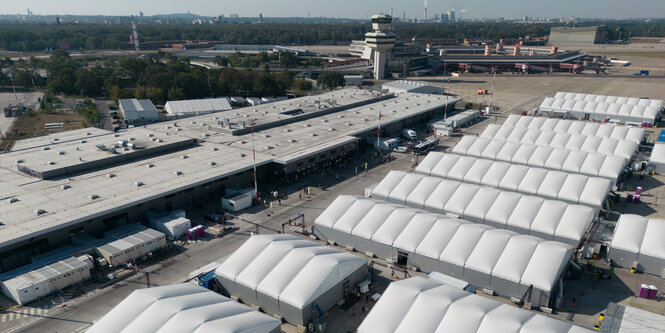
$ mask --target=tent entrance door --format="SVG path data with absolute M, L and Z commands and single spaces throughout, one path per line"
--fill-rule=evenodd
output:
M 398 253 L 397 260 L 397 264 L 400 265 L 407 265 L 408 257 L 408 252 L 403 251 L 399 250 Z

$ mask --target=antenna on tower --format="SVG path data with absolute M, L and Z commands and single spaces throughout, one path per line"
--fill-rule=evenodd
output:
M 424 18 L 423 22 L 427 23 L 427 14 L 428 0 L 424 0 Z
M 132 28 L 133 32 L 132 37 L 131 39 L 133 40 L 135 51 L 139 51 L 140 49 L 139 44 L 139 40 L 137 28 L 136 23 L 132 21 Z

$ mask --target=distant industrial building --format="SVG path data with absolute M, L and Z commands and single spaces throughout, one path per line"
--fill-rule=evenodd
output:
M 412 93 L 435 94 L 441 94 L 443 89 L 430 85 L 414 81 L 399 80 L 397 81 L 393 81 L 383 84 L 382 88 L 387 90 L 392 93 L 398 94 L 407 92 Z
M 154 104 L 149 99 L 122 99 L 118 101 L 120 111 L 121 111 L 125 121 L 129 123 L 140 123 L 153 122 L 159 120 L 158 111 Z
M 553 45 L 572 44 L 600 44 L 605 42 L 607 38 L 607 30 L 605 26 L 592 26 L 588 27 L 552 27 L 550 31 L 549 40 L 549 44 Z

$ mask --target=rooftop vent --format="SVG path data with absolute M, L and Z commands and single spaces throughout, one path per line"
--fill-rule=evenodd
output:
M 202 134 L 202 137 L 208 137 L 211 135 L 209 133 L 206 133 Z
M 265 148 L 263 149 L 268 150 L 273 149 L 273 147 L 269 145 L 263 147 Z
M 177 176 L 183 175 L 182 174 L 182 172 L 180 171 L 176 171 L 173 173 Z
M 288 142 L 293 143 L 297 142 L 297 140 L 293 139 L 289 139 Z
M 153 168 L 154 166 L 154 164 L 150 163 L 148 164 L 147 165 L 148 168 Z
M 216 147 L 211 148 L 214 150 L 212 151 L 218 151 L 218 148 Z
M 18 163 L 19 164 L 25 162 L 21 159 L 17 160 L 16 159 L 16 163 Z
M 305 127 L 311 127 L 311 124 L 305 124 Z
M 51 149 L 48 147 L 44 147 L 43 150 L 46 150 L 44 151 Z
M 138 182 L 135 182 L 135 185 L 138 187 L 140 187 L 144 185 L 144 183 L 140 181 L 136 181 Z
M 80 140 L 81 141 L 79 142 L 83 144 L 87 142 L 87 140 Z
M 213 161 L 212 161 L 208 163 L 210 164 L 208 165 L 212 166 L 215 166 L 217 163 Z
M 114 137 L 118 137 L 121 135 L 119 134 L 114 134 Z
M 86 135 L 92 135 L 92 133 L 90 132 L 86 132 Z
M 134 137 L 130 137 L 129 139 L 130 141 L 134 141 L 136 139 Z
M 332 127 L 328 128 L 329 131 L 335 131 L 336 129 Z
M 164 126 L 165 129 L 171 129 L 172 127 L 168 125 Z
M 290 132 L 293 130 L 286 128 L 288 129 L 284 129 L 284 132 Z
M 47 163 L 49 164 L 47 165 L 53 165 L 57 164 L 53 161 L 51 161 Z
M 345 118 L 345 116 L 343 115 L 339 115 L 339 118 Z
M 196 124 L 198 122 L 194 121 L 189 122 L 192 124 Z
M 35 211 L 36 215 L 40 215 L 46 213 L 46 211 L 42 209 L 38 209 Z
M 10 198 L 9 201 L 9 203 L 14 203 L 20 200 L 17 199 L 19 198 Z
M 99 195 L 95 194 L 92 194 L 90 197 L 91 200 L 94 200 L 99 198 Z
M 326 119 L 322 119 L 322 120 L 323 123 L 327 123 L 329 121 Z
M 150 133 L 146 135 L 148 136 L 146 137 L 151 137 L 155 136 L 151 133 Z
M 240 153 L 240 156 L 243 158 L 247 156 L 246 154 L 242 153 Z
M 116 175 L 112 173 L 108 173 L 110 174 L 107 174 L 107 178 L 112 178 L 116 176 Z
M 59 138 L 53 138 L 52 140 L 55 142 L 59 141 Z
M 180 157 L 183 159 L 187 159 L 188 157 L 188 155 L 181 155 Z
M 266 138 L 270 138 L 272 136 L 268 134 L 262 134 L 262 137 Z
M 311 136 L 314 137 L 319 136 L 315 133 L 311 133 Z
M 64 190 L 71 188 L 71 186 L 67 184 L 65 184 L 61 186 L 61 189 Z

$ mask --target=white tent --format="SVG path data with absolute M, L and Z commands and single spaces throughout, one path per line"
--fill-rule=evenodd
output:
M 571 117 L 580 120 L 591 120 L 600 121 L 615 120 L 624 123 L 628 123 L 641 125 L 646 124 L 654 124 L 664 105 L 663 100 L 635 98 L 576 93 L 557 93 L 554 98 L 546 97 L 543 101 L 538 109 L 539 115 Z M 575 103 L 570 107 L 572 100 Z
M 484 132 L 480 134 L 480 137 L 492 140 L 499 140 L 543 146 L 555 148 L 589 152 L 621 157 L 629 159 L 633 156 L 639 147 L 639 142 L 616 139 L 608 137 L 589 136 L 581 134 L 571 134 L 564 132 L 554 132 L 544 131 L 540 129 L 533 129 L 507 126 L 503 125 L 490 124 Z
M 378 199 L 429 211 L 435 213 L 457 216 L 475 223 L 490 224 L 496 227 L 509 229 L 525 234 L 532 234 L 551 240 L 556 240 L 570 244 L 577 245 L 588 229 L 597 211 L 589 206 L 568 204 L 561 201 L 549 200 L 527 195 L 445 179 L 400 171 L 391 171 L 377 187 L 387 189 L 383 182 L 394 184 L 392 191 L 373 192 L 372 197 Z M 583 193 L 585 189 L 575 188 L 563 188 L 562 193 Z M 404 188 L 401 183 L 418 184 L 406 192 L 397 191 Z M 493 214 L 497 211 L 506 213 L 502 215 L 505 219 L 500 220 Z M 600 189 L 594 186 L 587 189 L 593 194 Z M 513 196 L 514 200 L 505 200 L 506 196 Z M 534 220 L 537 216 L 544 216 L 539 220 Z
M 281 322 L 267 315 L 235 302 L 223 296 L 194 284 L 187 283 L 136 290 L 132 293 L 86 331 L 90 333 L 135 332 L 188 332 L 205 333 L 209 332 L 238 333 L 275 333 L 280 332 Z
M 491 289 L 510 297 L 521 297 L 530 285 L 534 285 L 533 300 L 534 304 L 547 306 L 557 278 L 562 274 L 572 253 L 572 246 L 532 236 L 522 235 L 515 232 L 444 216 L 364 197 L 340 196 L 321 215 L 321 221 L 315 220 L 314 232 L 321 239 L 370 253 L 393 262 L 404 264 L 427 272 L 436 271 L 452 277 L 466 281 L 474 286 Z M 375 208 L 362 209 L 366 214 L 354 216 L 340 215 L 335 222 L 329 218 L 336 215 L 334 210 L 357 211 L 357 207 L 367 207 L 368 203 Z M 509 277 L 497 280 L 494 272 L 513 272 Z M 523 253 L 522 260 L 516 266 L 514 258 L 516 253 Z
M 416 332 L 425 333 L 444 332 L 511 333 L 541 332 L 552 333 L 580 333 L 593 331 L 557 319 L 518 308 L 460 290 L 423 277 L 414 277 L 408 279 L 392 282 L 358 328 L 358 333 Z
M 651 219 L 637 215 L 627 214 L 622 214 L 616 224 L 614 236 L 610 245 L 609 256 L 616 265 L 623 267 L 634 267 L 646 273 L 665 277 L 665 219 Z
M 656 172 L 660 174 L 665 173 L 665 144 L 661 143 L 656 143 L 653 148 L 649 159 L 649 163 L 654 167 Z
M 583 204 L 599 210 L 612 185 L 610 180 L 603 178 L 569 173 L 495 161 L 469 156 L 432 152 L 416 167 L 415 172 L 422 175 L 433 176 L 485 186 L 491 186 L 501 190 L 516 191 L 523 194 L 535 195 L 549 199 L 556 199 L 575 204 Z M 427 183 L 433 188 L 436 183 Z
M 577 173 L 589 176 L 595 176 L 609 179 L 615 183 L 627 164 L 627 160 L 622 157 L 565 149 L 553 148 L 531 144 L 503 141 L 471 136 L 464 136 L 456 146 L 452 149 L 452 153 L 496 160 L 505 162 L 568 172 Z M 497 141 L 501 148 L 497 154 L 493 157 L 485 152 L 493 141 Z
M 258 306 L 267 313 L 277 315 L 295 325 L 303 325 L 313 319 L 312 315 L 315 303 L 325 311 L 333 307 L 338 300 L 344 297 L 344 284 L 347 283 L 352 286 L 365 279 L 367 274 L 367 260 L 311 241 L 287 234 L 255 235 L 248 240 L 214 271 L 216 279 L 226 293 L 240 298 L 244 303 Z
M 578 121 L 563 119 L 523 116 L 512 114 L 504 121 L 503 126 L 507 126 L 517 128 L 524 128 L 542 131 L 550 131 L 560 133 L 575 134 L 579 134 L 587 136 L 595 136 L 605 138 L 610 138 L 625 141 L 630 141 L 638 144 L 642 142 L 645 134 L 645 129 L 639 127 L 621 126 L 609 123 L 603 124 L 582 121 Z M 484 131 L 489 134 L 496 130 L 501 126 L 491 125 Z

